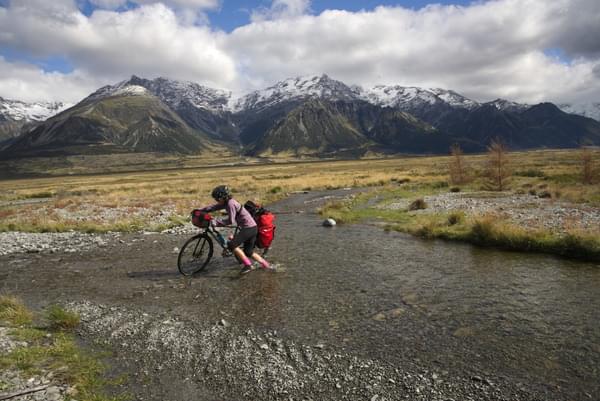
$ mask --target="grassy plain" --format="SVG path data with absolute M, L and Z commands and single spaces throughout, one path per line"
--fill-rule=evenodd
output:
M 453 186 L 448 181 L 450 157 L 406 157 L 336 161 L 302 161 L 281 159 L 274 163 L 258 164 L 260 160 L 223 159 L 207 160 L 196 158 L 163 159 L 153 171 L 115 172 L 120 169 L 145 168 L 151 159 L 140 157 L 141 163 L 107 167 L 110 173 L 60 175 L 67 171 L 84 172 L 101 170 L 102 164 L 113 160 L 109 159 L 71 160 L 72 168 L 46 166 L 45 172 L 52 177 L 0 180 L 0 231 L 56 232 L 73 230 L 89 232 L 159 230 L 183 224 L 191 209 L 211 202 L 210 191 L 214 186 L 225 183 L 231 186 L 237 198 L 269 203 L 295 191 L 329 189 L 347 187 L 369 187 L 365 199 L 376 193 L 381 198 L 406 198 L 412 200 L 431 194 L 448 192 Z M 580 150 L 545 150 L 510 153 L 510 191 L 517 193 L 545 193 L 545 197 L 600 207 L 600 184 L 584 185 L 581 179 Z M 412 216 L 404 211 L 388 211 L 366 207 L 357 200 L 351 205 L 329 205 L 324 212 L 343 221 L 355 221 L 365 218 L 376 218 L 387 222 L 390 227 L 427 236 L 459 238 L 475 223 L 468 217 L 455 224 L 439 224 L 449 216 L 438 214 Z M 481 176 L 485 168 L 486 155 L 469 155 L 464 158 L 471 179 L 459 188 L 463 192 L 478 191 L 485 185 Z M 586 238 L 591 235 L 593 241 L 597 240 L 596 233 L 584 233 Z M 600 157 L 600 152 L 594 152 L 596 162 Z M 500 226 L 494 225 L 492 232 L 496 233 Z M 503 227 L 503 231 L 517 228 Z

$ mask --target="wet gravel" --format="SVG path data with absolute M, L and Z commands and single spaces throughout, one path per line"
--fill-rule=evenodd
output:
M 86 234 L 77 232 L 55 233 L 34 233 L 12 232 L 2 232 L 0 235 L 0 255 L 5 255 L 17 253 L 56 253 L 58 252 L 71 253 L 93 249 L 97 247 L 105 247 L 119 238 L 120 234 L 114 233 L 101 235 L 95 234 Z
M 528 228 L 540 228 L 562 233 L 570 229 L 597 229 L 600 225 L 600 208 L 593 207 L 588 205 L 575 204 L 553 199 L 540 198 L 536 196 L 511 194 L 507 193 L 477 192 L 473 193 L 448 193 L 424 197 L 427 208 L 423 210 L 414 211 L 410 213 L 446 213 L 451 211 L 460 210 L 471 215 L 481 215 L 490 213 L 507 218 L 513 223 Z M 401 199 L 377 206 L 379 208 L 396 210 L 407 209 L 412 199 Z
M 124 364 L 132 363 L 128 359 L 135 358 L 139 366 L 143 366 L 140 375 L 150 377 L 166 372 L 178 372 L 181 380 L 190 381 L 224 399 L 299 400 L 504 400 L 534 400 L 532 395 L 507 383 L 499 383 L 480 376 L 462 377 L 446 371 L 435 371 L 409 366 L 396 366 L 380 361 L 356 356 L 319 343 L 303 344 L 279 336 L 276 331 L 261 332 L 236 326 L 223 319 L 213 322 L 184 320 L 167 313 L 151 314 L 132 308 L 109 306 L 87 302 L 76 302 L 67 306 L 81 315 L 82 325 L 81 334 L 104 344 L 118 349 Z

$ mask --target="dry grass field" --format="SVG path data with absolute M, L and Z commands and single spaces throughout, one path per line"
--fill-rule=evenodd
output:
M 111 173 L 58 175 L 39 178 L 0 180 L 0 231 L 54 232 L 72 230 L 91 232 L 148 230 L 158 230 L 182 224 L 191 209 L 211 202 L 209 195 L 212 188 L 220 184 L 229 184 L 239 200 L 252 199 L 267 204 L 297 191 L 353 187 L 364 187 L 392 194 L 402 188 L 410 191 L 406 195 L 415 197 L 454 190 L 449 178 L 450 157 L 405 157 L 343 161 L 303 161 L 279 160 L 275 163 L 257 164 L 257 160 L 246 160 L 251 164 L 237 165 L 244 160 L 236 159 L 220 159 L 220 166 L 202 166 L 199 159 L 175 159 L 164 162 L 164 169 L 134 172 L 113 172 L 115 167 L 105 168 Z M 542 151 L 508 153 L 510 173 L 509 188 L 510 193 L 545 193 L 544 197 L 600 207 L 600 184 L 584 185 L 581 178 L 580 150 Z M 470 155 L 464 157 L 468 181 L 460 186 L 461 192 L 478 191 L 484 186 L 483 174 L 487 155 Z M 70 172 L 97 171 L 112 159 L 103 159 L 84 166 L 73 166 Z M 65 167 L 55 168 L 47 166 L 46 174 L 65 174 Z M 600 152 L 595 151 L 593 155 L 597 169 Z M 127 166 L 133 169 L 140 164 Z M 204 161 L 214 164 L 217 160 Z

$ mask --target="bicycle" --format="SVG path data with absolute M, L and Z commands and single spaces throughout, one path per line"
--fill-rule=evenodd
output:
M 179 270 L 182 275 L 189 276 L 199 272 L 206 268 L 213 255 L 214 250 L 213 239 L 220 245 L 223 250 L 222 255 L 226 257 L 234 255 L 225 245 L 225 240 L 221 233 L 214 228 L 211 224 L 212 216 L 197 209 L 192 212 L 192 223 L 197 227 L 203 230 L 186 241 L 179 252 L 177 264 Z M 240 227 L 235 227 L 234 236 L 238 231 Z

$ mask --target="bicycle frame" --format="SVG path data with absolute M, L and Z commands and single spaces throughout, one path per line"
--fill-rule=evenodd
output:
M 218 231 L 217 231 L 215 227 L 211 226 L 208 227 L 202 232 L 208 234 L 223 250 L 228 249 L 223 245 L 226 241 L 222 234 Z M 233 235 L 236 235 L 239 230 L 240 230 L 239 226 L 222 226 L 225 228 L 235 228 Z

